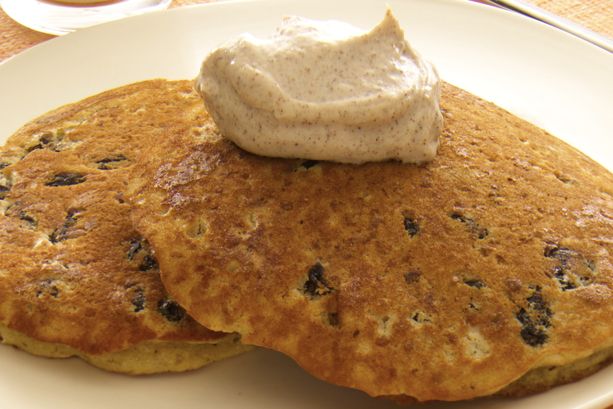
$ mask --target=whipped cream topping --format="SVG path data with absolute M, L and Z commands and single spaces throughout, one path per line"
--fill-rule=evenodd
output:
M 440 80 L 434 67 L 418 55 L 408 43 L 398 22 L 388 9 L 383 20 L 370 31 L 366 32 L 343 22 L 310 20 L 298 17 L 287 17 L 273 37 L 262 39 L 246 34 L 212 52 L 203 63 L 196 84 L 206 106 L 223 135 L 245 150 L 264 156 L 326 160 L 347 163 L 359 163 L 392 159 L 413 163 L 420 163 L 434 159 L 438 146 L 438 139 L 442 126 L 442 116 L 439 108 Z

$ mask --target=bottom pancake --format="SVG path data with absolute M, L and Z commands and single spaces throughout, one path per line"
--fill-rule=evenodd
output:
M 537 368 L 530 371 L 497 393 L 497 395 L 513 397 L 519 397 L 547 390 L 554 386 L 573 382 L 584 378 L 595 373 L 613 361 L 613 348 L 606 348 L 593 354 L 566 365 L 558 366 L 546 366 Z
M 210 330 L 197 323 L 167 294 L 160 281 L 158 263 L 147 242 L 133 229 L 129 215 L 130 207 L 122 195 L 137 153 L 175 133 L 187 132 L 200 127 L 202 112 L 200 99 L 192 92 L 190 81 L 152 80 L 116 88 L 44 114 L 19 129 L 0 149 L 0 327 L 6 342 L 38 355 L 63 357 L 76 355 L 102 368 L 126 373 L 149 373 L 192 369 L 225 356 L 241 352 L 247 349 L 235 343 L 236 336 Z
M 545 391 L 553 387 L 569 383 L 580 380 L 595 373 L 609 364 L 613 361 L 613 348 L 608 348 L 571 363 L 560 366 L 546 366 L 533 369 L 521 377 L 493 395 L 514 398 L 522 397 L 533 394 Z M 388 396 L 388 398 L 400 404 L 409 404 L 418 402 L 415 399 L 407 396 Z
M 215 343 L 152 341 L 146 341 L 124 350 L 97 355 L 84 353 L 73 348 L 62 344 L 42 342 L 0 325 L 0 338 L 4 344 L 11 345 L 34 355 L 51 358 L 61 358 L 78 357 L 96 367 L 109 371 L 132 375 L 142 375 L 169 372 L 180 372 L 197 369 L 210 363 L 217 361 L 248 351 L 251 347 L 241 344 L 238 335 L 229 335 Z

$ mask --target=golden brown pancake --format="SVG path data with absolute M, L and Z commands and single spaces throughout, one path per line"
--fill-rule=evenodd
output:
M 192 369 L 245 350 L 234 335 L 211 331 L 195 322 L 165 291 L 161 284 L 157 262 L 148 244 L 132 227 L 123 193 L 136 155 L 148 145 L 190 129 L 203 121 L 199 100 L 190 93 L 191 85 L 188 81 L 169 82 L 160 80 L 143 82 L 111 90 L 46 114 L 23 127 L 0 150 L 0 302 L 0 335 L 5 341 L 35 354 L 56 357 L 77 355 L 105 369 L 130 373 L 148 373 Z
M 329 382 L 362 390 L 373 396 L 393 396 L 401 400 L 460 400 L 497 393 L 519 394 L 542 389 L 592 373 L 611 359 L 613 342 L 613 272 L 610 255 L 613 245 L 613 176 L 601 166 L 558 139 L 499 108 L 451 85 L 444 85 L 442 101 L 446 123 L 439 152 L 434 161 L 420 167 L 392 162 L 352 165 L 259 157 L 241 150 L 219 136 L 209 119 L 200 133 L 176 133 L 164 143 L 149 148 L 138 162 L 128 195 L 135 208 L 132 214 L 136 227 L 155 249 L 164 283 L 170 294 L 199 322 L 214 330 L 240 332 L 243 342 L 278 350 L 293 358 L 310 373 Z M 540 385 L 521 376 L 545 370 L 553 375 Z

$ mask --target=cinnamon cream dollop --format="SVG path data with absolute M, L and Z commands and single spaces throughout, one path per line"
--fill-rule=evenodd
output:
M 347 163 L 359 163 L 392 159 L 413 163 L 429 162 L 436 154 L 442 123 L 440 108 L 440 80 L 434 67 L 410 47 L 398 22 L 388 9 L 383 20 L 368 33 L 348 24 L 336 21 L 319 21 L 296 17 L 286 18 L 273 37 L 262 39 L 246 34 L 212 52 L 203 63 L 196 84 L 207 108 L 223 135 L 247 151 L 264 156 L 326 160 Z

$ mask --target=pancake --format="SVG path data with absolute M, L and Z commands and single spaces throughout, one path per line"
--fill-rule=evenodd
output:
M 136 374 L 187 370 L 244 351 L 236 335 L 212 331 L 195 322 L 165 291 L 161 283 L 156 259 L 146 241 L 133 229 L 129 216 L 130 207 L 122 195 L 138 152 L 148 145 L 200 123 L 202 118 L 199 100 L 190 93 L 191 85 L 188 81 L 169 82 L 157 80 L 138 83 L 106 92 L 43 115 L 17 131 L 0 150 L 0 309 L 0 334 L 4 342 L 38 355 L 53 357 L 79 356 L 95 365 L 108 370 Z
M 160 263 L 162 281 L 171 295 L 200 323 L 215 330 L 239 332 L 243 342 L 282 351 L 315 376 L 329 382 L 404 401 L 459 400 L 500 393 L 516 396 L 586 376 L 611 360 L 613 341 L 613 272 L 610 255 L 613 244 L 613 175 L 569 145 L 486 101 L 446 84 L 442 96 L 445 125 L 437 157 L 421 167 L 393 162 L 354 165 L 258 157 L 243 151 L 221 137 L 209 119 L 200 133 L 184 132 L 148 149 L 137 162 L 127 194 L 133 206 L 132 216 L 137 230 L 149 241 Z

